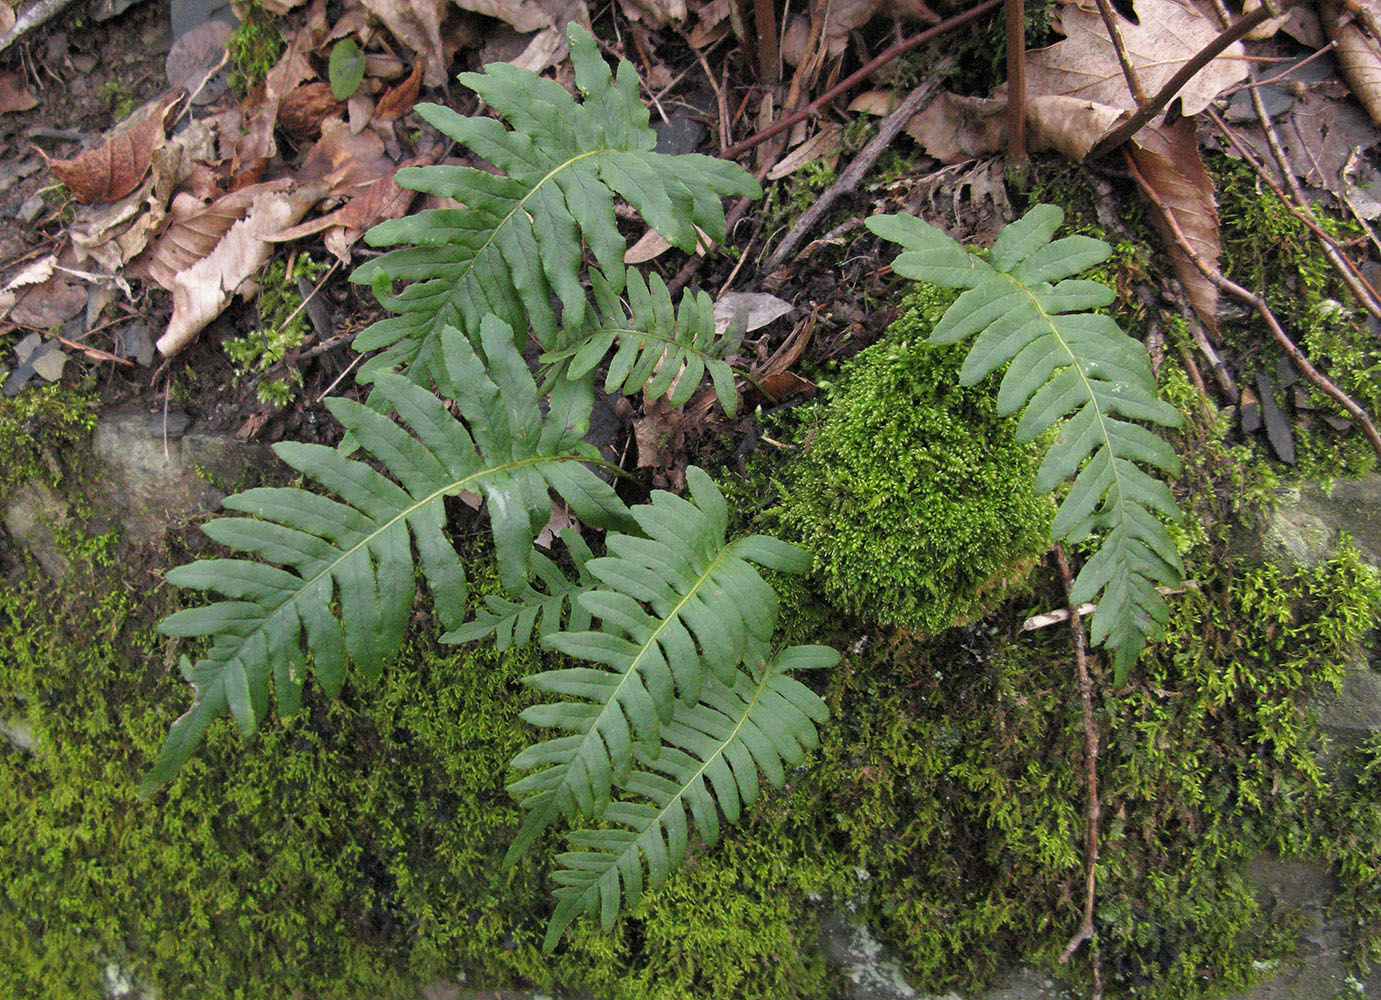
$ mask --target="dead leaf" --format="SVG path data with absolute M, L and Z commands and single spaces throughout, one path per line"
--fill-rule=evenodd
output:
M 637 449 L 637 467 L 662 468 L 668 466 L 668 458 L 681 450 L 684 441 L 683 412 L 678 408 L 672 406 L 663 398 L 644 402 L 644 415 L 633 421 L 634 438 Z
M 1327 40 L 1318 16 L 1312 8 L 1298 4 L 1290 8 L 1279 30 L 1313 51 L 1326 45 Z
M 1273 37 L 1281 28 L 1288 18 L 1289 14 L 1281 14 L 1267 19 L 1247 33 L 1243 38 L 1253 41 L 1260 41 Z M 1244 15 L 1252 13 L 1263 5 L 1261 0 L 1243 0 L 1242 11 Z
M 55 328 L 84 310 L 87 299 L 87 287 L 85 283 L 60 272 L 52 275 L 41 283 L 28 285 L 18 296 L 8 315 L 8 320 L 16 325 L 46 330 Z
M 1136 107 L 1108 33 L 1098 12 L 1071 3 L 1063 7 L 1059 26 L 1066 39 L 1028 54 L 1027 85 L 1032 95 L 1067 95 L 1132 112 Z M 1220 28 L 1198 10 L 1174 0 L 1135 0 L 1134 9 L 1139 21 L 1135 24 L 1118 14 L 1118 26 L 1129 57 L 1147 94 L 1155 94 L 1192 56 L 1218 36 Z M 1199 113 L 1224 90 L 1248 78 L 1244 47 L 1235 42 L 1190 79 L 1178 96 L 1185 117 Z
M 1029 145 L 1032 150 L 1055 150 L 1076 163 L 1082 161 L 1099 141 L 1131 113 L 1081 98 L 1058 95 L 1037 95 L 1028 101 L 1026 118 L 1030 132 Z
M 172 220 L 167 229 L 148 251 L 133 261 L 128 268 L 129 274 L 152 280 L 169 291 L 173 291 L 176 277 L 210 254 L 232 226 L 244 217 L 257 198 L 267 192 L 287 190 L 291 184 L 288 178 L 228 193 L 210 204 L 205 204 L 186 192 L 174 196 L 170 213 Z
M 820 159 L 826 160 L 826 166 L 832 169 L 837 160 L 843 141 L 843 127 L 834 123 L 827 123 L 812 137 L 799 145 L 779 161 L 767 174 L 768 180 L 778 180 L 791 174 L 807 164 Z
M 115 201 L 130 193 L 139 185 L 149 168 L 155 148 L 164 141 L 164 116 L 177 99 L 177 95 L 166 95 L 126 127 L 117 127 L 105 141 L 69 160 L 46 159 L 50 171 L 70 190 L 77 201 L 86 203 Z
M 642 23 L 653 29 L 658 29 L 670 24 L 682 24 L 686 18 L 687 10 L 684 0 L 621 0 L 620 5 L 624 13 L 630 20 Z M 472 0 L 466 0 L 467 5 Z
M 16 19 L 14 8 L 9 2 L 0 2 L 0 32 L 7 32 L 14 26 Z
M 186 347 L 204 327 L 222 312 L 238 288 L 267 264 L 275 246 L 264 237 L 288 227 L 300 219 L 325 192 L 328 185 L 323 181 L 292 191 L 269 190 L 258 193 L 245 217 L 231 225 L 211 253 L 173 278 L 173 312 L 167 329 L 156 345 L 162 357 L 172 356 Z
M 213 101 L 226 89 L 223 81 L 217 86 L 206 81 L 225 62 L 227 54 L 226 43 L 233 30 L 230 24 L 218 18 L 212 18 L 174 40 L 165 60 L 165 73 L 172 87 L 182 87 L 194 95 L 193 104 L 204 105 Z
M 554 26 L 550 14 L 537 0 L 454 0 L 459 8 L 496 18 L 508 24 L 520 33 L 527 33 Z M 681 11 L 684 15 L 684 4 Z
M 1222 253 L 1212 180 L 1201 160 L 1193 122 L 1182 117 L 1174 125 L 1141 131 L 1131 145 L 1131 155 L 1140 173 L 1161 198 L 1188 242 L 1204 263 L 1215 268 Z M 1163 237 L 1177 275 L 1187 292 L 1191 304 L 1205 325 L 1216 334 L 1218 287 L 1203 274 L 1175 240 L 1173 234 L 1157 212 L 1151 216 Z
M 17 73 L 9 71 L 0 71 L 0 113 L 19 112 L 30 110 L 38 105 L 38 101 L 25 87 Z
M 57 260 L 54 255 L 49 254 L 28 264 L 15 274 L 5 286 L 6 290 L 11 290 L 45 281 L 53 274 Z
M 344 122 L 329 121 L 324 124 L 322 135 L 305 157 L 296 175 L 298 184 L 305 184 L 330 177 L 332 193 L 342 194 L 392 172 L 394 164 L 384 154 L 384 142 L 375 132 L 367 131 L 356 134 Z
M 395 37 L 419 56 L 424 64 L 423 82 L 429 87 L 441 87 L 447 80 L 447 62 L 443 52 L 440 30 L 446 0 L 363 0 L 364 6 L 377 16 Z
M 284 16 L 294 9 L 302 5 L 306 0 L 259 0 L 263 7 L 270 12 L 279 16 Z
M 321 129 L 322 123 L 327 117 L 339 115 L 345 110 L 345 104 L 335 99 L 328 83 L 319 81 L 301 85 L 282 98 L 278 110 L 278 124 L 289 134 L 299 139 L 307 138 Z
M 716 332 L 722 334 L 736 321 L 742 323 L 741 332 L 750 332 L 761 328 L 790 313 L 794 307 L 788 302 L 772 294 L 748 292 L 728 292 L 721 296 L 714 305 Z
M 942 92 L 924 109 L 912 118 L 905 127 L 906 133 L 916 140 L 927 154 L 945 163 L 954 163 L 999 151 L 1006 147 L 1007 129 L 1005 118 L 1006 102 L 1003 98 L 968 97 Z
M 420 61 L 414 63 L 413 68 L 406 80 L 386 92 L 375 107 L 373 116 L 376 120 L 386 122 L 395 120 L 409 112 L 417 101 L 422 78 L 423 65 Z
M 1369 114 L 1373 122 L 1381 125 L 1381 54 L 1377 50 L 1378 41 L 1369 37 L 1356 22 L 1355 18 L 1336 0 L 1322 0 L 1319 11 L 1323 26 L 1336 45 L 1336 54 L 1340 70 L 1353 93 Z M 1356 0 L 1376 20 L 1381 21 L 1381 5 L 1374 0 Z
M 890 114 L 897 104 L 897 97 L 893 91 L 885 90 L 872 90 L 860 94 L 853 99 L 848 106 L 847 110 L 851 112 L 882 116 Z

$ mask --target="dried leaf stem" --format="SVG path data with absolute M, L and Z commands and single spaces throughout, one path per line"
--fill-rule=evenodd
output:
M 1233 43 L 1239 40 L 1260 24 L 1294 4 L 1298 0 L 1285 0 L 1273 14 L 1270 6 L 1264 5 L 1245 15 L 1187 61 L 1147 103 L 1140 106 L 1134 114 L 1100 141 L 1088 155 L 1094 158 L 1103 155 L 1122 145 L 1165 108 L 1178 93 L 1195 75 Z
M 1308 205 L 1307 201 L 1296 202 L 1283 190 L 1266 169 L 1245 146 L 1216 110 L 1210 106 L 1205 110 L 1232 147 L 1276 196 L 1291 214 L 1307 227 L 1314 236 L 1322 242 L 1326 254 L 1344 282 L 1367 311 L 1381 319 L 1381 314 L 1377 310 L 1381 298 L 1361 274 L 1360 270 L 1344 252 L 1335 238 L 1321 227 L 1311 212 L 1301 206 Z M 1295 177 L 1288 167 L 1282 170 L 1292 181 Z M 1267 135 L 1272 137 L 1274 130 L 1267 124 Z
M 1381 457 L 1381 434 L 1366 411 L 1334 383 L 1315 368 L 1304 353 L 1289 337 L 1263 298 L 1230 280 L 1203 259 L 1192 246 L 1160 197 L 1139 172 L 1130 155 L 1125 157 L 1129 171 L 1147 198 L 1161 214 L 1178 245 L 1200 271 L 1222 290 L 1255 309 L 1278 344 L 1292 360 L 1305 379 L 1337 402 L 1340 407 L 1359 424 L 1377 454 Z
M 1148 98 L 1127 52 L 1117 21 L 1117 15 L 1108 0 L 1097 0 L 1098 9 L 1113 45 L 1114 50 L 1135 103 L 1139 109 L 1148 104 Z
M 936 62 L 926 80 L 916 87 L 880 124 L 876 135 L 868 142 L 844 171 L 807 210 L 802 213 L 763 267 L 769 275 L 788 259 L 802 240 L 841 196 L 853 191 L 906 124 L 933 99 L 950 68 L 954 65 L 954 58 L 946 56 Z
M 781 119 L 767 128 L 727 148 L 719 155 L 723 158 L 733 158 L 787 129 L 818 111 L 839 96 L 869 77 L 879 69 L 909 51 L 998 7 L 1004 0 L 983 0 L 975 6 L 928 28 L 891 46 L 858 70 L 803 107 Z
M 1087 664 L 1086 637 L 1081 615 L 1071 599 L 1069 620 L 1074 643 L 1085 738 L 1085 769 L 1087 788 L 1086 820 L 1086 886 L 1083 917 L 1079 928 L 1059 960 L 1065 964 L 1085 941 L 1089 943 L 1093 979 L 1091 1000 L 1102 1000 L 1101 968 L 1094 924 L 1097 861 L 1099 854 L 1099 823 L 1102 811 L 1098 793 L 1097 766 L 1099 746 L 1093 711 L 1093 687 Z M 1062 547 L 1057 544 L 1054 551 L 1062 582 L 1067 595 L 1072 595 L 1074 578 Z

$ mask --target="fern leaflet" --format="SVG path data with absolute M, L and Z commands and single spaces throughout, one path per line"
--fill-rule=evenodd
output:
M 600 911 L 603 928 L 608 931 L 619 913 L 621 898 L 627 907 L 636 906 L 644 889 L 643 865 L 646 860 L 648 888 L 657 889 L 682 862 L 688 849 L 688 817 L 709 847 L 718 842 L 721 811 L 726 822 L 737 823 L 743 808 L 754 804 L 759 793 L 759 769 L 775 788 L 785 784 L 785 765 L 799 765 L 806 750 L 817 746 L 816 724 L 828 719 L 828 709 L 819 697 L 789 675 L 789 671 L 833 666 L 841 657 L 827 646 L 803 646 L 786 649 L 753 676 L 736 669 L 729 685 L 714 677 L 707 679 L 699 703 L 677 702 L 671 722 L 662 728 L 666 745 L 624 784 L 625 791 L 646 801 L 614 800 L 599 818 L 615 828 L 573 831 L 567 838 L 572 850 L 557 857 L 563 867 L 555 873 L 557 906 L 546 935 L 544 950 L 551 951 L 571 922 L 582 913 Z
M 444 498 L 470 489 L 487 497 L 501 580 L 513 592 L 526 582 L 534 534 L 549 515 L 552 489 L 588 524 L 627 525 L 627 510 L 608 485 L 583 464 L 599 460 L 582 440 L 590 408 L 589 387 L 567 382 L 552 398 L 549 416 L 543 420 L 532 375 L 513 346 L 509 328 L 489 316 L 481 331 L 488 369 L 458 332 L 446 331 L 443 387 L 457 402 L 469 429 L 453 417 L 439 397 L 395 374 L 379 373 L 377 390 L 414 434 L 369 407 L 344 399 L 329 400 L 330 411 L 399 482 L 328 447 L 285 442 L 274 446 L 278 456 L 309 479 L 339 495 L 338 501 L 298 488 L 259 488 L 227 498 L 224 506 L 256 517 L 213 519 L 204 529 L 213 540 L 263 560 L 206 559 L 171 570 L 167 579 L 180 586 L 217 592 L 230 600 L 174 613 L 159 625 L 168 636 L 212 636 L 211 650 L 184 674 L 197 691 L 193 707 L 175 723 L 144 788 L 148 790 L 167 780 L 188 758 L 211 721 L 228 710 L 246 734 L 267 714 L 270 669 L 280 715 L 297 711 L 305 672 L 304 630 L 322 689 L 333 697 L 342 687 L 347 660 L 375 677 L 384 659 L 401 649 L 415 594 L 414 546 L 443 626 L 457 627 L 463 618 L 467 585 L 461 561 L 445 534 Z
M 732 687 L 739 663 L 755 666 L 765 659 L 777 615 L 776 594 L 748 562 L 797 574 L 809 570 L 810 555 L 793 546 L 758 534 L 726 543 L 727 505 L 708 475 L 692 466 L 686 476 L 695 503 L 661 491 L 630 512 L 646 537 L 615 533 L 607 537 L 609 556 L 589 561 L 586 568 L 603 586 L 580 595 L 577 602 L 601 623 L 601 631 L 562 632 L 546 637 L 542 645 L 600 666 L 549 670 L 524 680 L 540 691 L 580 699 L 528 707 L 521 716 L 531 724 L 567 733 L 529 748 L 515 758 L 513 768 L 533 772 L 509 786 L 510 793 L 522 797 L 526 816 L 505 860 L 511 865 L 558 816 L 597 815 L 609 804 L 612 786 L 628 779 L 637 749 L 654 758 L 678 700 L 695 704 L 709 675 Z
M 351 280 L 372 284 L 381 303 L 394 314 L 364 330 L 354 342 L 358 351 L 383 350 L 360 369 L 359 381 L 370 382 L 377 372 L 406 366 L 411 379 L 424 384 L 438 364 L 440 331 L 451 326 L 474 338 L 484 315 L 493 314 L 524 336 L 529 329 L 543 348 L 556 348 L 558 329 L 578 330 L 586 321 L 588 301 L 580 280 L 584 239 L 606 281 L 618 292 L 624 285 L 626 244 L 617 227 L 613 198 L 620 195 L 672 244 L 689 252 L 695 248 L 697 225 L 716 241 L 726 235 L 721 195 L 759 195 L 758 184 L 737 164 L 701 155 L 672 156 L 652 152 L 656 141 L 632 66 L 624 61 L 613 77 L 590 34 L 572 22 L 568 32 L 576 82 L 585 99 L 579 104 L 557 83 L 505 64 L 489 65 L 482 74 L 466 73 L 458 77 L 512 126 L 511 131 L 495 119 L 463 116 L 438 105 L 419 104 L 416 111 L 434 127 L 502 170 L 502 176 L 466 166 L 440 165 L 399 170 L 397 182 L 416 191 L 453 198 L 465 208 L 428 210 L 375 226 L 365 237 L 374 246 L 410 245 L 357 268 Z M 412 282 L 396 295 L 391 287 L 395 281 Z
M 543 638 L 565 628 L 571 631 L 584 631 L 590 627 L 592 617 L 577 601 L 579 595 L 598 585 L 585 567 L 593 555 L 579 534 L 568 527 L 560 536 L 575 565 L 576 579 L 572 580 L 550 559 L 538 552 L 531 553 L 531 571 L 546 590 L 539 590 L 529 581 L 516 599 L 491 594 L 484 597 L 485 607 L 478 609 L 474 619 L 441 636 L 441 643 L 462 644 L 493 635 L 499 651 L 525 644 L 534 635 Z
M 590 275 L 601 319 L 592 331 L 580 331 L 580 345 L 542 356 L 543 363 L 566 367 L 567 378 L 580 379 L 594 369 L 617 342 L 618 348 L 610 360 L 604 385 L 605 393 L 621 392 L 628 396 L 643 390 L 651 400 L 665 396 L 672 406 L 685 406 L 708 371 L 721 406 L 730 417 L 736 413 L 738 398 L 730 366 L 723 358 L 737 349 L 742 332 L 717 333 L 713 302 L 705 292 L 685 294 L 677 311 L 664 281 L 654 271 L 646 284 L 636 270 L 627 271 L 628 310 L 626 316 L 617 291 L 595 270 Z
M 1176 586 L 1184 572 L 1175 545 L 1157 513 L 1177 521 L 1181 517 L 1168 487 L 1137 463 L 1174 475 L 1180 464 L 1169 444 L 1133 419 L 1175 428 L 1179 413 L 1158 397 L 1146 348 L 1123 332 L 1111 317 L 1087 311 L 1111 304 L 1115 294 L 1101 283 L 1071 277 L 1111 256 L 1109 245 L 1081 235 L 1051 241 L 1063 218 L 1060 208 L 1039 204 L 1002 231 L 987 259 L 971 253 L 942 232 L 911 216 L 875 216 L 866 223 L 876 234 L 905 248 L 892 267 L 902 276 L 965 289 L 930 335 L 936 343 L 955 343 L 977 333 L 961 370 L 961 384 L 972 385 L 1000 366 L 1009 365 L 999 388 L 998 411 L 1007 415 L 1025 407 L 1016 436 L 1030 441 L 1068 415 L 1039 469 L 1036 487 L 1045 492 L 1074 477 L 1051 527 L 1054 537 L 1077 542 L 1104 530 L 1101 546 L 1079 573 L 1072 596 L 1075 602 L 1098 600 L 1091 627 L 1092 639 L 1112 652 L 1117 680 L 1124 680 L 1144 644 L 1168 619 L 1168 609 L 1155 585 Z

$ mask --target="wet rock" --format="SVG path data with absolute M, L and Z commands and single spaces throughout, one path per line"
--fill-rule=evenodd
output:
M 168 530 L 185 524 L 188 520 L 215 510 L 227 492 L 241 488 L 278 464 L 268 448 L 223 436 L 190 431 L 186 413 L 171 408 L 167 415 L 123 408 L 103 415 L 95 432 L 94 449 L 108 471 L 104 493 L 122 512 L 125 539 L 138 546 L 160 540 Z
M 24 752 L 31 752 L 38 744 L 38 740 L 27 721 L 22 717 L 14 717 L 0 724 L 0 738 L 7 740 L 15 748 Z
M 46 574 L 55 581 L 63 579 L 70 569 L 70 562 L 59 548 L 54 529 L 62 527 L 70 518 L 68 503 L 42 483 L 35 482 L 16 488 L 11 494 L 4 512 L 4 523 L 9 535 L 35 557 Z
M 1337 480 L 1328 494 L 1315 484 L 1282 492 L 1260 531 L 1244 531 L 1240 539 L 1240 551 L 1289 564 L 1316 565 L 1330 557 L 1336 549 L 1341 533 L 1346 533 L 1371 565 L 1381 567 L 1381 474 L 1357 480 Z
M 846 995 L 851 1000 L 924 1000 L 906 981 L 900 962 L 889 955 L 867 927 L 838 911 L 828 911 L 823 915 L 820 925 L 820 947 L 828 963 L 841 971 L 850 980 Z M 959 1000 L 957 995 L 933 1000 Z

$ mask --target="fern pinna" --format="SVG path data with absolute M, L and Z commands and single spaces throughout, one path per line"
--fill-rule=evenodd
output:
M 647 108 L 639 101 L 637 75 L 625 60 L 612 76 L 591 35 L 573 22 L 568 32 L 576 83 L 585 100 L 578 104 L 560 84 L 505 64 L 489 65 L 482 74 L 466 73 L 458 77 L 513 127 L 508 129 L 496 119 L 463 116 L 442 106 L 421 103 L 416 110 L 432 126 L 500 169 L 501 175 L 465 166 L 439 165 L 399 170 L 397 183 L 414 190 L 456 199 L 464 208 L 427 210 L 373 227 L 365 237 L 372 246 L 402 246 L 355 270 L 351 280 L 371 284 L 382 305 L 394 314 L 365 329 L 354 342 L 358 351 L 380 351 L 361 368 L 359 380 L 369 383 L 376 372 L 405 367 L 413 380 L 424 384 L 438 361 L 440 331 L 451 326 L 474 338 L 485 315 L 494 314 L 525 339 L 528 332 L 549 352 L 569 348 L 590 321 L 587 295 L 580 278 L 585 247 L 598 265 L 591 271 L 617 295 L 625 288 L 625 241 L 618 228 L 614 196 L 621 197 L 673 245 L 688 252 L 696 249 L 697 227 L 718 242 L 726 237 L 721 195 L 761 195 L 759 185 L 737 164 L 706 156 L 657 154 Z M 393 282 L 410 282 L 395 294 Z
M 402 645 L 414 598 L 414 548 L 443 626 L 460 626 L 468 593 L 463 564 L 446 536 L 444 498 L 469 490 L 487 496 L 500 577 L 515 591 L 527 580 L 533 537 L 550 511 L 549 490 L 561 496 L 588 524 L 630 525 L 626 508 L 609 486 L 585 466 L 600 459 L 583 440 L 590 407 L 587 387 L 574 382 L 559 386 L 543 419 L 533 378 L 504 324 L 489 316 L 481 332 L 488 368 L 463 336 L 446 331 L 442 385 L 461 410 L 463 426 L 436 395 L 394 374 L 380 373 L 376 389 L 414 433 L 358 402 L 332 398 L 328 408 L 369 454 L 383 463 L 399 482 L 328 447 L 285 442 L 274 449 L 287 464 L 340 497 L 339 502 L 299 488 L 259 488 L 229 497 L 223 506 L 255 517 L 214 519 L 204 529 L 213 540 L 263 560 L 206 559 L 171 570 L 167 580 L 182 587 L 219 592 L 230 600 L 175 613 L 159 625 L 165 635 L 213 637 L 210 651 L 182 672 L 196 689 L 195 704 L 174 726 L 145 787 L 160 785 L 186 761 L 211 721 L 228 711 L 246 734 L 267 715 L 270 673 L 280 715 L 292 713 L 299 705 L 305 670 L 304 631 L 318 681 L 329 696 L 340 692 L 348 660 L 371 676 Z
M 866 222 L 875 233 L 904 247 L 892 266 L 902 276 L 964 290 L 930 334 L 933 342 L 951 344 L 977 334 L 961 369 L 961 383 L 969 386 L 1006 364 L 998 394 L 999 413 L 1010 414 L 1024 408 L 1016 436 L 1027 442 L 1064 420 L 1037 474 L 1037 489 L 1047 492 L 1072 476 L 1074 480 L 1051 525 L 1054 538 L 1078 542 L 1101 530 L 1101 544 L 1076 578 L 1072 598 L 1076 602 L 1098 600 L 1091 627 L 1092 639 L 1112 652 L 1117 681 L 1124 680 L 1143 646 L 1168 619 L 1168 609 L 1156 585 L 1177 586 L 1184 571 L 1175 545 L 1157 513 L 1176 521 L 1181 517 L 1167 485 L 1142 469 L 1138 462 L 1174 475 L 1180 466 L 1173 449 L 1153 432 L 1131 420 L 1178 427 L 1179 411 L 1158 397 L 1147 349 L 1122 331 L 1111 317 L 1090 311 L 1111 305 L 1115 293 L 1102 283 L 1072 277 L 1110 257 L 1111 247 L 1085 235 L 1052 240 L 1064 217 L 1057 207 L 1039 204 L 1002 231 L 987 257 L 972 253 L 939 230 L 910 215 L 876 216 Z

